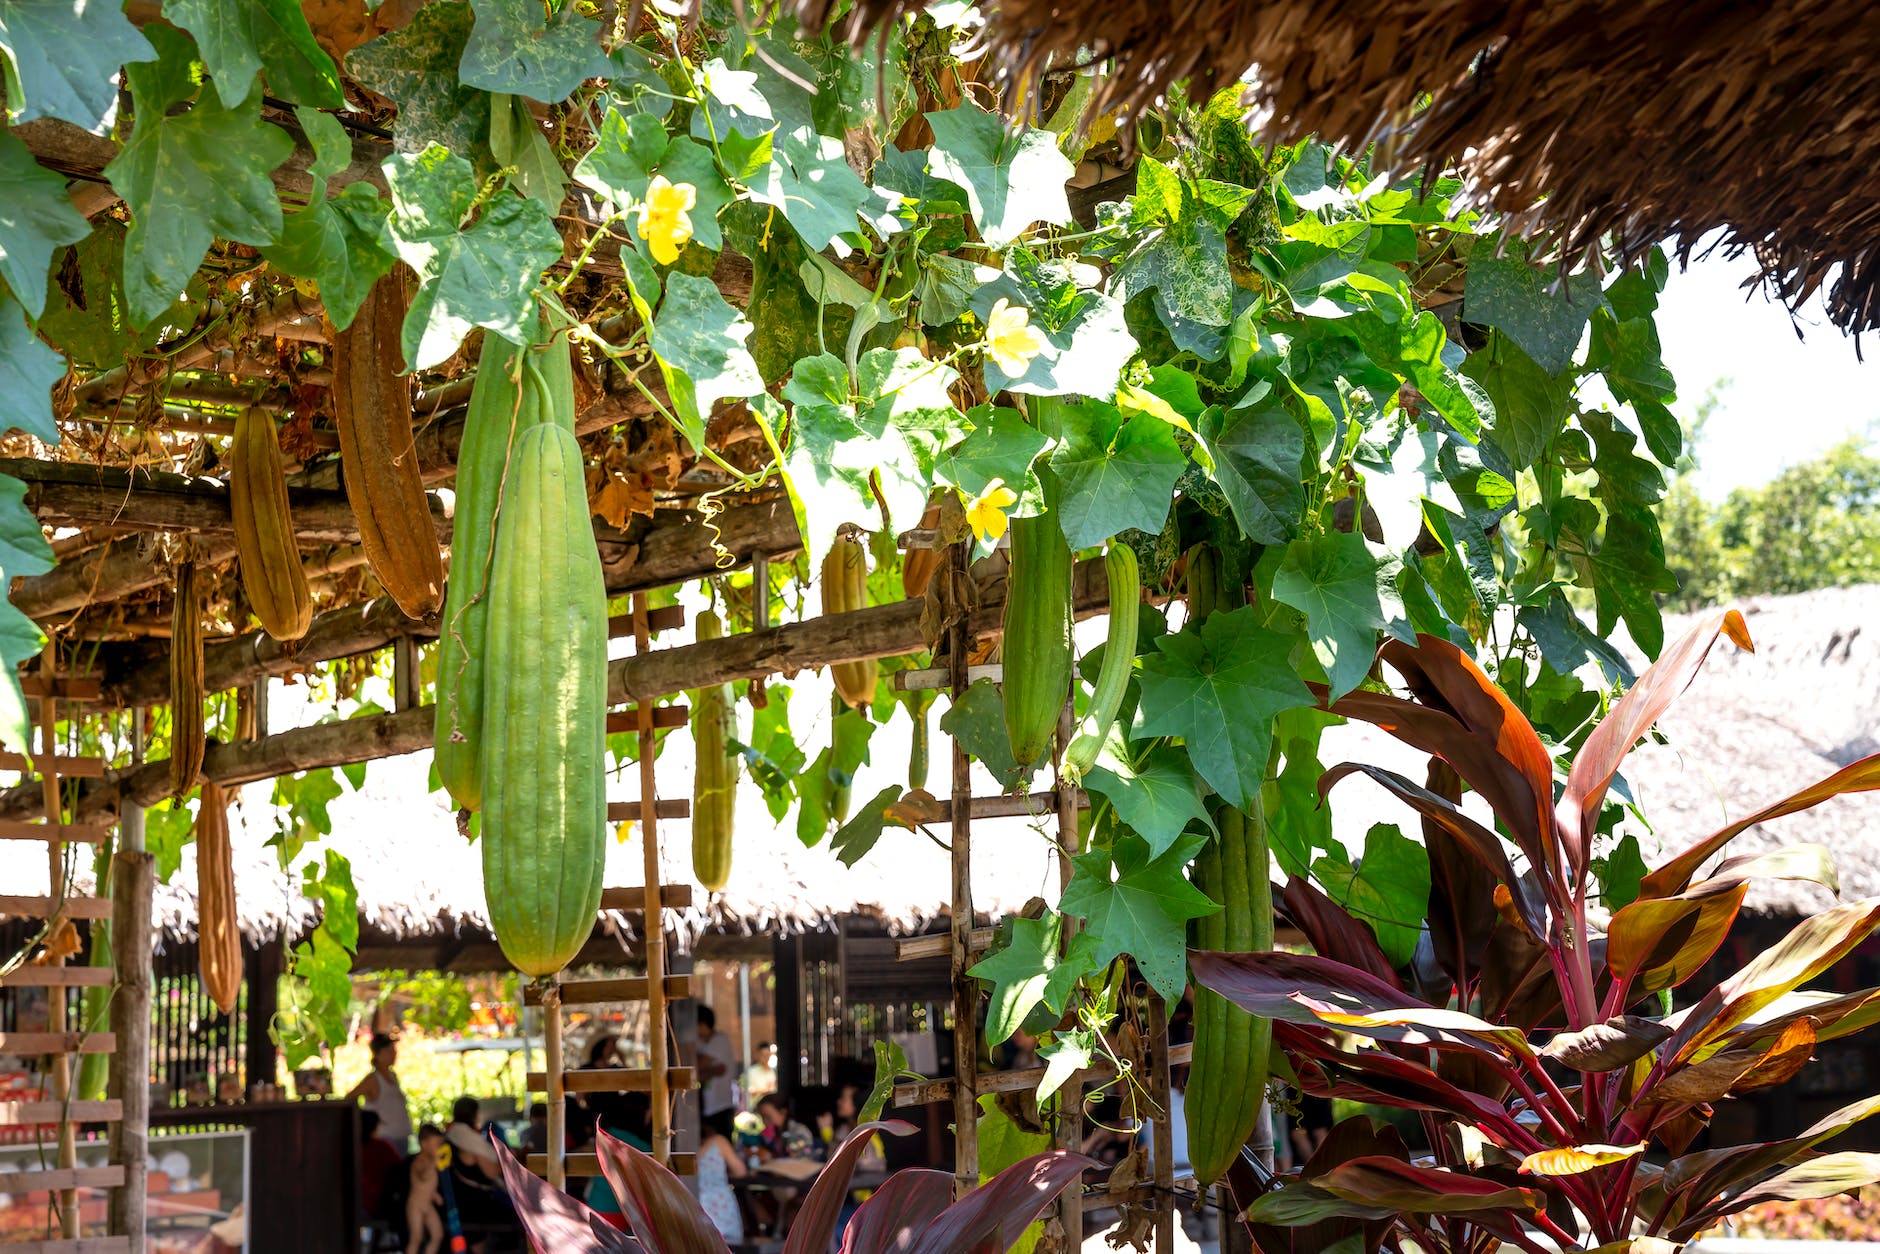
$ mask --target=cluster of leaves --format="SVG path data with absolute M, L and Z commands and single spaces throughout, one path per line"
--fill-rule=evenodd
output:
M 1296 876 L 1285 887 L 1285 912 L 1311 943 L 1312 955 L 1194 953 L 1196 978 L 1249 1012 L 1271 1019 L 1294 1082 L 1307 1093 L 1416 1111 L 1434 1160 L 1413 1160 L 1396 1130 L 1346 1121 L 1294 1176 L 1254 1199 L 1248 1217 L 1261 1250 L 1379 1248 L 1388 1241 L 1433 1250 L 1592 1248 L 1619 1254 L 1666 1254 L 1738 1211 L 1768 1200 L 1823 1198 L 1880 1180 L 1880 1157 L 1815 1148 L 1880 1110 L 1880 1100 L 1866 1098 L 1781 1141 L 1687 1152 L 1719 1101 L 1788 1081 L 1808 1063 L 1817 1045 L 1861 1030 L 1880 1018 L 1880 991 L 1798 992 L 1858 948 L 1880 925 L 1880 898 L 1844 904 L 1809 919 L 1677 1014 L 1657 1015 L 1660 996 L 1696 975 L 1722 943 L 1755 879 L 1802 879 L 1837 888 L 1828 852 L 1811 844 L 1727 859 L 1703 877 L 1698 873 L 1747 828 L 1845 793 L 1880 789 L 1880 754 L 1857 762 L 1713 833 L 1649 871 L 1603 926 L 1591 909 L 1590 853 L 1605 795 L 1634 744 L 1686 687 L 1721 633 L 1749 649 L 1744 619 L 1734 611 L 1710 615 L 1667 650 L 1576 753 L 1556 804 L 1554 764 L 1533 725 L 1460 649 L 1432 637 L 1382 650 L 1415 699 L 1364 690 L 1330 703 L 1336 713 L 1376 725 L 1440 763 L 1426 787 L 1382 768 L 1345 763 L 1326 776 L 1326 788 L 1354 772 L 1370 776 L 1418 812 L 1435 879 L 1426 934 L 1410 963 L 1388 958 L 1367 922 Z M 1462 811 L 1463 783 L 1489 804 L 1505 837 Z

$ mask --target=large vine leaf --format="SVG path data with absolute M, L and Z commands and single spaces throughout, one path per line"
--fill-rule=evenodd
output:
M 5 53 L 5 85 L 11 123 L 20 123 L 43 117 L 58 118 L 99 136 L 108 132 L 117 117 L 117 73 L 124 64 L 153 60 L 158 54 L 125 15 L 121 5 L 93 0 L 0 0 L 0 51 Z
M 61 440 L 51 404 L 51 389 L 66 375 L 66 362 L 35 335 L 24 310 L 12 296 L 0 292 L 0 394 L 9 401 L 0 422 L 0 431 L 16 427 L 44 443 L 56 445 Z M 23 573 L 8 569 L 7 575 Z
M 1297 539 L 1289 544 L 1273 578 L 1273 598 L 1303 612 L 1315 654 L 1326 669 L 1333 701 L 1356 687 L 1370 669 L 1377 648 L 1378 636 L 1403 610 L 1394 583 L 1398 563 L 1374 553 L 1361 534 L 1329 531 Z
M 935 463 L 935 479 L 957 488 L 971 498 L 980 496 L 996 478 L 1019 497 L 1010 514 L 1032 516 L 1043 509 L 1042 488 L 1033 464 L 1050 443 L 1050 439 L 1024 419 L 1017 411 L 1001 407 L 981 406 L 967 414 L 974 428 L 971 434 L 943 454 Z
M 875 348 L 863 354 L 857 365 L 856 388 L 864 408 L 862 420 L 868 430 L 897 433 L 909 456 L 876 467 L 877 484 L 893 519 L 924 512 L 936 464 L 944 450 L 968 430 L 967 418 L 953 404 L 949 393 L 958 376 L 950 366 L 928 360 L 916 349 Z
M 624 116 L 619 110 L 610 109 L 593 146 L 574 169 L 575 180 L 618 208 L 643 200 L 652 176 L 661 175 L 671 183 L 693 185 L 697 201 L 690 213 L 695 241 L 714 252 L 724 245 L 717 213 L 735 199 L 708 149 L 685 137 L 670 137 L 658 116 L 643 111 Z M 637 214 L 628 219 L 638 239 Z
M 1583 275 L 1564 281 L 1557 267 L 1539 268 L 1528 263 L 1526 245 L 1519 241 L 1481 240 L 1470 255 L 1465 273 L 1462 317 L 1470 322 L 1498 328 L 1548 375 L 1560 374 L 1570 366 L 1590 316 L 1606 301 L 1595 278 Z
M 394 250 L 419 276 L 420 287 L 413 297 L 403 325 L 402 346 L 408 369 L 424 369 L 451 357 L 472 327 L 483 327 L 515 343 L 526 343 L 530 334 L 533 290 L 543 271 L 561 256 L 561 241 L 546 205 L 502 191 L 489 199 L 472 225 L 463 225 L 476 201 L 477 184 L 469 162 L 434 144 L 418 155 L 395 154 L 383 163 L 393 202 L 388 227 Z
M 422 6 L 408 25 L 359 47 L 347 56 L 347 68 L 360 83 L 397 104 L 397 116 L 393 131 L 394 146 L 399 153 L 417 154 L 435 142 L 455 154 L 474 153 L 488 139 L 490 108 L 488 93 L 459 79 L 458 66 L 472 32 L 473 14 L 466 0 L 435 0 Z
M 1088 790 L 1109 800 L 1123 824 L 1145 840 L 1155 856 L 1164 852 L 1193 824 L 1198 823 L 1213 831 L 1216 827 L 1203 802 L 1195 773 L 1183 754 L 1166 746 L 1157 746 L 1140 767 L 1108 759 L 1085 773 L 1084 782 Z
M 705 425 L 717 400 L 752 397 L 764 391 L 764 382 L 745 344 L 753 326 L 730 305 L 711 280 L 676 271 L 667 278 L 665 297 L 652 328 L 651 344 L 667 383 L 672 405 L 684 434 L 695 450 L 705 444 Z
M 1572 407 L 1572 386 L 1569 377 L 1548 372 L 1500 328 L 1492 332 L 1485 348 L 1469 356 L 1462 373 L 1482 386 L 1494 404 L 1494 419 L 1489 436 L 1515 469 L 1525 469 L 1540 459 L 1563 428 Z
M 1030 127 L 1008 132 L 998 118 L 968 103 L 954 109 L 925 115 L 936 137 L 927 157 L 933 173 L 964 188 L 975 220 L 986 243 L 997 249 L 1012 243 L 1033 223 L 1069 224 L 1071 215 L 1065 187 L 1076 169 L 1058 148 L 1055 133 Z
M 1117 407 L 1099 402 L 1063 406 L 1064 426 L 1062 441 L 1049 462 L 1063 485 L 1059 522 L 1073 550 L 1098 544 L 1122 530 L 1133 528 L 1153 534 L 1160 531 L 1167 517 L 1174 488 L 1188 463 L 1166 421 L 1145 412 L 1124 422 Z
M 839 254 L 850 251 L 837 237 L 857 230 L 859 212 L 872 195 L 846 162 L 842 142 L 816 133 L 812 128 L 804 127 L 774 136 L 770 163 L 749 182 L 751 198 L 779 209 L 811 251 L 820 252 L 835 242 Z
M 25 504 L 26 484 L 9 476 L 0 475 L 0 569 L 8 578 L 39 575 L 53 569 L 55 556 L 34 513 Z
M 1008 252 L 1005 271 L 981 279 L 966 304 L 984 322 L 998 298 L 1026 309 L 1044 342 L 1040 352 L 1028 361 L 1022 375 L 1010 376 L 990 357 L 985 363 L 989 389 L 1040 395 L 1075 394 L 1106 398 L 1115 394 L 1124 368 L 1137 355 L 1138 342 L 1129 329 L 1123 303 L 1104 292 L 1079 288 L 1067 267 L 1037 259 L 1028 249 L 1016 245 Z
M 1097 849 L 1073 858 L 1073 875 L 1060 900 L 1059 912 L 1083 917 L 1094 940 L 1093 966 L 1100 967 L 1121 954 L 1130 954 L 1151 986 L 1171 1002 L 1180 998 L 1186 975 L 1186 921 L 1212 913 L 1220 907 L 1188 881 L 1183 871 L 1209 839 L 1204 833 L 1185 834 L 1161 854 L 1152 855 L 1146 842 L 1135 836 L 1123 835 L 1111 849 Z
M 1197 771 L 1229 804 L 1244 808 L 1258 793 L 1264 781 L 1272 736 L 1273 716 L 1286 709 L 1311 704 L 1312 695 L 1288 662 L 1294 639 L 1259 625 L 1258 611 L 1252 606 L 1209 615 L 1199 626 L 1159 638 L 1156 652 L 1142 658 L 1137 736 L 1181 736 Z
M 1362 857 L 1354 866 L 1339 843 L 1332 841 L 1328 853 L 1317 861 L 1312 871 L 1330 897 L 1352 916 L 1368 924 L 1392 966 L 1403 966 L 1412 959 L 1429 907 L 1431 876 L 1429 856 L 1421 844 L 1408 839 L 1395 824 L 1374 824 L 1368 832 Z
M 282 210 L 269 174 L 292 154 L 295 144 L 284 131 L 262 120 L 259 88 L 233 109 L 212 98 L 201 99 L 185 113 L 166 112 L 178 99 L 174 77 L 140 64 L 128 70 L 137 115 L 132 137 L 103 172 L 131 210 L 132 220 L 124 247 L 124 286 L 133 321 L 142 326 L 171 308 L 217 238 L 260 246 L 274 242 L 281 231 Z M 150 36 L 163 46 L 168 61 L 175 43 L 188 43 L 182 34 L 153 26 Z
M 1039 1005 L 1061 1013 L 1079 978 L 1093 969 L 1088 945 L 1060 953 L 1062 914 L 1050 910 L 1041 918 L 1013 918 L 1011 943 L 972 966 L 967 973 L 992 985 L 985 1035 L 989 1045 L 997 1046 L 1010 1038 Z
M 862 524 L 877 515 L 869 483 L 873 469 L 885 458 L 902 452 L 891 432 L 866 430 L 858 420 L 845 363 L 829 353 L 798 360 L 782 396 L 791 406 L 790 442 L 783 469 L 800 516 L 799 524 L 807 551 L 820 556 L 842 523 Z
M 563 101 L 588 78 L 609 76 L 617 67 L 600 43 L 601 23 L 583 15 L 577 3 L 565 3 L 550 17 L 539 0 L 470 0 L 475 20 L 459 63 L 459 76 L 464 84 L 496 93 L 525 96 L 551 105 Z
M 1014 762 L 1004 721 L 1003 699 L 997 684 L 989 679 L 980 679 L 972 683 L 964 694 L 953 702 L 939 723 L 940 731 L 954 739 L 997 780 L 1003 791 L 1012 791 L 1027 772 Z
M 0 275 L 30 316 L 36 319 L 44 312 L 49 267 L 55 249 L 84 240 L 91 225 L 72 205 L 63 178 L 39 165 L 28 147 L 9 131 L 0 131 L 0 186 L 6 187 L 6 196 L 0 199 Z
M 316 40 L 298 0 L 164 0 L 164 17 L 193 34 L 217 94 L 225 106 L 234 108 L 246 100 L 258 74 L 265 70 L 269 94 L 293 103 L 324 109 L 340 109 L 346 104 L 336 64 Z
M 30 723 L 19 679 L 18 667 L 36 656 L 44 646 L 45 637 L 34 622 L 7 600 L 0 600 L 0 668 L 4 673 L 0 680 L 0 743 L 23 751 L 30 743 Z M 12 572 L 3 572 L 9 579 Z
M 1203 412 L 1197 433 L 1213 462 L 1212 474 L 1247 539 L 1262 544 L 1283 543 L 1295 532 L 1306 502 L 1302 472 L 1306 437 L 1298 421 L 1281 405 L 1269 404 L 1226 412 L 1214 407 Z
M 1218 356 L 1223 332 L 1232 323 L 1236 310 L 1236 288 L 1226 253 L 1225 228 L 1234 215 L 1196 196 L 1196 189 L 1153 158 L 1144 158 L 1138 169 L 1138 188 L 1132 207 L 1131 228 L 1149 234 L 1120 265 L 1112 289 L 1125 301 L 1144 293 L 1153 293 L 1155 308 L 1176 346 L 1211 359 Z
M 337 329 L 349 326 L 371 288 L 396 260 L 386 243 L 385 222 L 389 207 L 369 183 L 351 183 L 330 199 L 325 192 L 328 179 L 351 162 L 351 141 L 338 120 L 329 114 L 304 107 L 296 114 L 316 154 L 311 170 L 315 185 L 307 207 L 285 217 L 278 242 L 262 249 L 264 257 L 286 273 L 316 282 L 327 317 Z

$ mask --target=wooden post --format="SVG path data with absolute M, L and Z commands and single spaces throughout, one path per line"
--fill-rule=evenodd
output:
M 1156 1107 L 1151 1121 L 1155 1217 L 1155 1250 L 1160 1254 L 1171 1254 L 1174 1250 L 1174 1212 L 1170 1072 L 1167 1006 L 1160 995 L 1151 988 L 1148 992 L 1150 1039 L 1149 1043 L 1150 1091 Z
M 57 645 L 49 639 L 42 656 L 41 673 L 48 686 L 38 703 L 41 760 L 37 765 L 41 777 L 46 823 L 62 823 L 63 805 L 55 762 L 58 756 L 57 729 Z M 70 1100 L 74 1077 L 70 1053 L 60 1052 L 47 1056 L 51 1100 L 62 1105 Z M 64 841 L 47 840 L 50 898 L 56 902 L 73 894 L 65 873 Z M 62 1237 L 77 1239 L 80 1229 L 76 1188 L 58 1190 L 58 1210 Z M 58 1122 L 56 1165 L 62 1172 L 76 1169 L 75 1126 L 69 1118 Z M 47 1029 L 54 1037 L 68 1030 L 66 989 L 56 987 L 49 990 Z M 64 966 L 64 956 L 51 956 L 52 966 Z M 50 926 L 60 928 L 61 920 L 54 918 Z M 57 955 L 57 949 L 48 947 L 48 955 Z
M 1072 857 L 1082 850 L 1077 786 L 1066 778 L 1063 769 L 1064 756 L 1076 731 L 1074 703 L 1068 698 L 1059 719 L 1054 771 L 1058 832 L 1057 857 L 1060 892 L 1068 886 L 1073 872 Z M 1068 1152 L 1081 1152 L 1083 1129 L 1084 1084 L 1080 1076 L 1072 1075 L 1060 1089 L 1056 1133 L 1057 1147 Z M 1080 1251 L 1083 1243 L 1083 1187 L 1081 1179 L 1069 1186 L 1059 1198 L 1058 1212 L 1067 1251 Z M 1061 918 L 1061 943 L 1066 952 L 1076 933 L 1076 918 Z
M 145 1247 L 146 1184 L 149 1111 L 149 1038 L 151 983 L 151 930 L 154 856 L 142 850 L 142 830 L 136 833 L 134 849 L 128 829 L 125 848 L 114 856 L 112 872 L 113 905 L 112 948 L 117 987 L 111 1006 L 111 1027 L 117 1039 L 111 1062 L 109 1094 L 122 1102 L 122 1116 L 112 1131 L 111 1160 L 124 1166 L 124 1185 L 110 1192 L 108 1232 L 128 1238 L 128 1254 L 142 1254 Z
M 970 936 L 974 923 L 970 865 L 971 762 L 955 737 L 952 747 L 951 838 L 951 970 L 955 1016 L 954 1043 L 955 1194 L 958 1198 L 979 1185 L 976 1121 L 978 1114 L 977 1096 L 978 984 L 966 971 L 975 963 Z M 963 613 L 947 628 L 952 700 L 957 702 L 967 690 L 971 636 Z M 961 581 L 968 577 L 968 541 L 952 547 L 947 557 Z
M 641 699 L 636 708 L 637 719 L 644 885 L 644 947 L 648 991 L 649 1059 L 651 1091 L 651 1143 L 654 1158 L 663 1163 L 670 1161 L 672 1133 L 668 1080 L 667 999 L 664 987 L 666 963 L 658 836 L 653 702 Z M 649 595 L 640 591 L 633 596 L 631 614 L 636 657 L 650 652 Z
M 552 977 L 543 984 L 541 1003 L 544 1025 L 547 1120 L 547 1180 L 552 1189 L 561 1190 L 565 1185 L 565 1095 L 563 1069 L 561 999 L 558 983 Z

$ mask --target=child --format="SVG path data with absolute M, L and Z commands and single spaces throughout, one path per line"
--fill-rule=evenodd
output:
M 419 1131 L 419 1150 L 410 1164 L 410 1190 L 406 1210 L 407 1225 L 409 1236 L 405 1254 L 437 1254 L 443 1242 L 443 1225 L 438 1206 L 438 1153 L 445 1143 L 444 1133 L 434 1125 L 425 1123 Z

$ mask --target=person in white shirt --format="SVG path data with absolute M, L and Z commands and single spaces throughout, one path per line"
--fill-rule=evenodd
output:
M 736 1105 L 734 1082 L 735 1060 L 730 1039 L 717 1032 L 715 1013 L 709 1006 L 699 1006 L 697 1010 L 697 1071 L 702 1083 L 701 1108 L 703 1122 L 716 1130 L 729 1141 L 733 1138 L 733 1121 Z
M 411 1123 L 407 1103 L 394 1071 L 397 1055 L 397 1042 L 389 1034 L 378 1033 L 371 1040 L 372 1070 L 345 1095 L 348 1101 L 364 1099 L 365 1108 L 379 1115 L 378 1136 L 388 1141 L 403 1155 L 410 1152 Z

